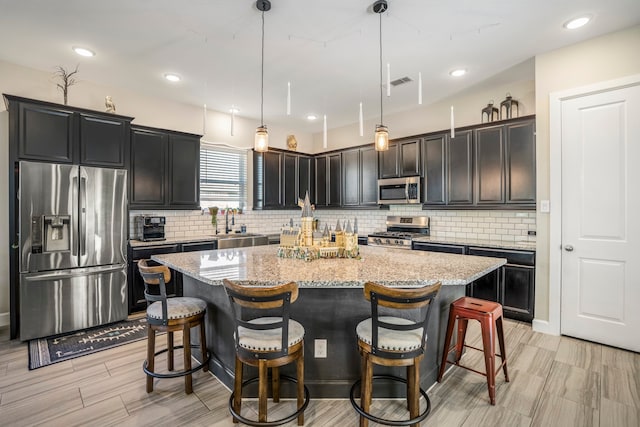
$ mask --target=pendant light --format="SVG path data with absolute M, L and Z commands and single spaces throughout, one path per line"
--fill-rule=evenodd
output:
M 377 0 L 373 5 L 373 11 L 378 14 L 380 19 L 379 44 L 379 54 L 380 76 L 380 124 L 376 126 L 374 140 L 376 151 L 385 151 L 389 149 L 389 139 L 388 128 L 383 125 L 383 80 L 382 49 L 382 14 L 387 10 L 388 5 L 386 0 Z
M 261 117 L 260 126 L 256 129 L 254 145 L 254 150 L 258 152 L 263 152 L 268 151 L 268 133 L 266 125 L 264 125 L 263 113 L 264 97 L 264 15 L 265 11 L 269 11 L 271 8 L 271 4 L 269 0 L 256 0 L 256 8 L 262 12 L 262 29 L 261 60 Z

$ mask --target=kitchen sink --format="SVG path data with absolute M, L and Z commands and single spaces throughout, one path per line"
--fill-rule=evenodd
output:
M 249 233 L 236 234 L 230 233 L 232 234 L 221 234 L 217 235 L 218 249 L 223 249 L 264 245 L 268 245 L 268 237 L 265 235 Z

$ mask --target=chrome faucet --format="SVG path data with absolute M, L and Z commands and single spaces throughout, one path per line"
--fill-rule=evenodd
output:
M 231 230 L 231 228 L 229 226 L 229 208 L 225 209 L 225 234 L 228 234 Z

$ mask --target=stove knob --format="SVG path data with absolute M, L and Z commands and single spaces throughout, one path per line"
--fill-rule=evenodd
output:
M 391 239 L 385 239 L 385 243 L 389 245 L 391 244 Z
M 375 238 L 374 241 L 377 244 L 381 244 L 382 242 L 381 238 Z

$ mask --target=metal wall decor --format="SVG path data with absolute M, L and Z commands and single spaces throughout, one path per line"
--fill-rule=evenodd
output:
M 502 119 L 508 119 L 520 116 L 519 115 L 519 108 L 518 101 L 513 100 L 511 94 L 507 92 L 506 99 L 500 103 L 500 115 Z
M 488 122 L 492 122 L 500 119 L 500 113 L 499 109 L 493 106 L 493 100 L 491 100 L 487 105 L 486 107 L 482 109 L 482 117 L 481 122 L 483 123 Z

